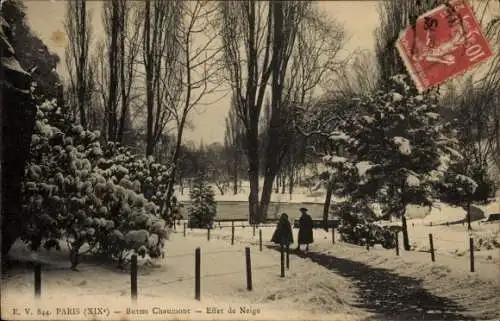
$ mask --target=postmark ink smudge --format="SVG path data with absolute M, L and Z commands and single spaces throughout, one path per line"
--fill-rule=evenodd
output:
M 427 16 L 425 17 L 424 18 L 424 28 L 423 26 L 424 31 L 428 32 L 429 36 L 429 39 L 428 46 L 432 48 L 435 46 L 435 32 L 438 26 L 438 21 L 436 18 Z M 413 38 L 416 39 L 416 37 Z
M 424 16 L 424 30 L 435 31 L 438 25 L 438 20 L 432 17 L 430 17 L 426 16 L 425 18 Z

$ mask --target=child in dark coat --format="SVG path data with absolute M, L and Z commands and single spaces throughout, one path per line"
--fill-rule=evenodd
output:
M 286 213 L 282 213 L 279 220 L 276 229 L 272 237 L 271 241 L 275 243 L 276 244 L 282 244 L 285 246 L 289 246 L 292 242 L 293 244 L 293 235 L 291 225 L 288 219 L 288 215 Z
M 297 250 L 300 250 L 300 245 L 302 244 L 306 244 L 306 251 L 310 250 L 309 249 L 309 244 L 314 242 L 313 241 L 313 221 L 311 217 L 307 212 L 307 208 L 301 208 L 300 210 L 302 214 L 299 220 L 298 244 Z

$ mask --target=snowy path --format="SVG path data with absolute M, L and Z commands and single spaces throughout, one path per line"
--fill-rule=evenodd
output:
M 312 261 L 351 281 L 358 297 L 354 306 L 376 313 L 372 320 L 474 320 L 474 318 L 463 314 L 466 309 L 454 300 L 446 297 L 437 295 L 425 288 L 423 281 L 413 277 L 401 275 L 394 271 L 384 268 L 377 267 L 354 260 L 327 254 L 314 252 L 307 253 L 293 251 L 292 254 L 305 259 L 308 258 Z M 500 314 L 495 312 L 495 305 L 491 301 L 490 309 L 480 318 L 492 319 Z
M 396 256 L 394 250 L 387 250 L 376 247 L 368 251 L 362 247 L 346 244 L 338 241 L 333 245 L 327 233 L 315 229 L 315 242 L 311 247 L 311 251 L 308 255 L 292 251 L 291 264 L 292 271 L 297 265 L 309 265 L 313 262 L 329 271 L 330 275 L 325 277 L 324 280 L 341 277 L 343 282 L 340 287 L 338 282 L 334 288 L 340 291 L 347 297 L 354 298 L 349 303 L 354 307 L 373 314 L 372 320 L 500 320 L 499 301 L 498 301 L 500 269 L 494 262 L 486 260 L 476 260 L 476 273 L 469 272 L 468 256 L 460 257 L 450 255 L 444 252 L 439 252 L 436 262 L 430 262 L 429 252 L 406 252 L 401 250 L 400 256 Z M 252 235 L 251 228 L 238 231 L 238 238 L 240 242 L 257 245 L 256 237 Z M 215 229 L 213 233 L 228 238 L 228 229 Z M 273 229 L 263 229 L 265 235 L 264 240 L 269 239 Z M 279 255 L 276 247 L 268 243 L 267 248 L 274 250 Z M 196 231 L 199 237 L 203 238 L 203 231 Z

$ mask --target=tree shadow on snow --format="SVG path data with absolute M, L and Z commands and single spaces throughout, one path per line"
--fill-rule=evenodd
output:
M 470 320 L 475 319 L 461 314 L 465 309 L 450 299 L 437 296 L 424 289 L 422 281 L 409 277 L 399 275 L 386 269 L 372 267 L 363 263 L 319 253 L 312 252 L 306 253 L 291 249 L 291 254 L 304 258 L 309 258 L 314 262 L 352 281 L 357 288 L 358 299 L 354 306 L 376 314 L 367 320 Z M 269 246 L 268 247 L 279 251 L 279 247 Z

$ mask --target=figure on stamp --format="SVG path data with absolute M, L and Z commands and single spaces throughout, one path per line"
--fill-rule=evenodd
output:
M 449 40 L 440 42 L 438 46 L 434 47 L 435 40 L 434 39 L 434 30 L 430 28 L 426 30 L 426 40 L 425 44 L 417 40 L 417 50 L 413 57 L 414 61 L 419 61 L 424 60 L 428 62 L 434 62 L 448 65 L 452 65 L 456 63 L 456 58 L 454 54 L 454 51 L 465 43 L 469 37 L 467 31 L 469 28 L 465 20 L 463 24 L 456 22 L 450 29 L 451 38 Z

